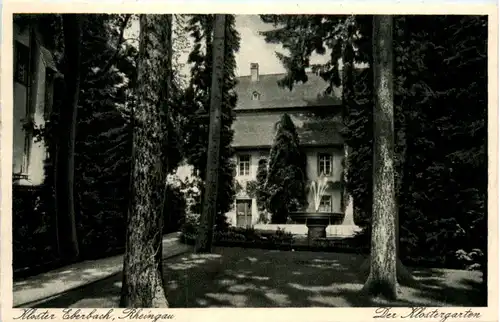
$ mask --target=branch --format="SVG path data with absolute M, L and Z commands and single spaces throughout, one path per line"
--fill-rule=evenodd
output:
M 121 48 L 121 44 L 125 41 L 124 40 L 123 38 L 125 29 L 131 17 L 131 14 L 127 14 L 120 27 L 120 33 L 117 41 L 116 48 L 116 49 L 113 55 L 108 61 L 105 66 L 94 78 L 99 79 L 105 75 L 114 64 L 115 63 Z
M 122 43 L 124 43 L 128 41 L 137 42 L 139 42 L 139 38 L 135 37 L 131 37 L 133 38 L 128 38 L 123 40 Z

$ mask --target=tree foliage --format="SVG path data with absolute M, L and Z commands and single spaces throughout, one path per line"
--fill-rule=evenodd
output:
M 132 124 L 130 120 L 130 108 L 136 101 L 132 91 L 136 81 L 136 64 L 137 50 L 129 43 L 122 44 L 123 49 L 115 47 L 120 33 L 118 29 L 125 17 L 117 15 L 88 15 L 83 30 L 83 50 L 81 99 L 78 114 L 76 150 L 76 182 L 78 194 L 78 203 L 79 225 L 87 257 L 98 247 L 104 247 L 106 251 L 123 247 L 125 240 L 125 215 L 127 210 L 130 163 L 130 154 L 132 150 Z M 106 74 L 99 73 L 113 56 L 115 61 Z M 117 49 L 121 49 L 121 53 L 115 57 Z M 101 52 L 100 56 L 96 57 L 95 52 Z
M 266 208 L 272 215 L 272 223 L 286 223 L 288 218 L 289 212 L 298 210 L 305 204 L 306 200 L 305 192 L 306 184 L 306 160 L 305 155 L 301 149 L 298 135 L 296 131 L 295 126 L 288 114 L 284 114 L 276 124 L 276 135 L 270 151 L 266 182 L 264 186 L 264 191 L 260 193 L 261 199 L 264 195 L 266 199 Z
M 258 210 L 262 212 L 262 211 L 266 210 L 266 202 L 269 196 L 266 190 L 267 171 L 268 163 L 268 159 L 262 158 L 264 159 L 259 160 L 256 177 L 256 183 L 255 194 Z

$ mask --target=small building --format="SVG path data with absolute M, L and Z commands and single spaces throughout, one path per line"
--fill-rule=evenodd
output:
M 250 75 L 239 77 L 236 92 L 238 96 L 238 102 L 235 109 L 236 117 L 233 124 L 234 134 L 233 146 L 235 150 L 236 180 L 241 188 L 237 192 L 234 208 L 226 215 L 231 225 L 239 227 L 250 227 L 274 229 L 276 225 L 263 225 L 262 219 L 267 215 L 259 213 L 256 198 L 249 194 L 247 187 L 249 182 L 256 180 L 258 164 L 267 158 L 275 136 L 275 124 L 284 113 L 288 114 L 294 123 L 298 133 L 301 145 L 307 157 L 307 177 L 309 181 L 316 180 L 323 172 L 332 184 L 325 192 L 321 200 L 320 211 L 345 214 L 342 222 L 334 223 L 326 230 L 331 235 L 349 235 L 355 228 L 352 217 L 352 201 L 344 202 L 344 191 L 342 183 L 343 177 L 344 142 L 341 133 L 342 125 L 342 91 L 340 87 L 334 87 L 330 95 L 323 94 L 329 84 L 315 73 L 309 73 L 307 82 L 294 85 L 292 91 L 278 86 L 278 80 L 283 78 L 284 74 L 259 74 L 259 65 L 252 62 Z M 304 224 L 279 226 L 296 233 L 307 234 L 307 229 Z M 309 208 L 314 208 L 313 200 L 309 199 Z

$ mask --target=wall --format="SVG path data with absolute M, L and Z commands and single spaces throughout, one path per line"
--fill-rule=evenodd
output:
M 266 153 L 254 150 L 255 151 L 249 150 L 251 151 L 240 152 L 242 153 L 236 153 L 234 159 L 238 168 L 238 155 L 241 154 L 250 155 L 250 161 L 249 176 L 240 176 L 236 173 L 235 179 L 245 188 L 247 182 L 250 181 L 255 180 L 256 178 L 258 167 L 258 163 L 262 156 L 266 156 Z M 251 202 L 252 224 L 256 224 L 259 219 L 259 214 L 257 204 L 255 199 L 247 195 L 244 188 L 236 195 L 234 204 L 232 208 L 226 215 L 228 221 L 231 225 L 236 226 L 236 200 L 240 199 L 247 200 L 252 200 Z
M 308 229 L 306 225 L 298 224 L 284 224 L 280 225 L 276 224 L 257 224 L 252 228 L 259 230 L 263 230 L 274 231 L 278 230 L 278 228 L 294 235 L 306 236 L 308 232 Z M 360 228 L 354 225 L 331 225 L 326 228 L 326 233 L 327 237 L 351 237 L 361 230 Z
M 342 161 L 344 156 L 344 151 L 337 148 L 307 148 L 305 152 L 307 160 L 307 178 L 308 182 L 314 181 L 318 179 L 318 153 L 329 153 L 333 155 L 333 168 L 332 175 L 327 177 L 330 182 L 338 182 L 342 181 L 343 169 Z M 329 195 L 332 196 L 332 212 L 342 212 L 341 201 L 342 203 L 342 191 L 338 188 L 330 188 L 325 191 L 325 195 Z M 314 196 L 311 190 L 307 197 L 308 203 L 307 211 L 314 211 L 315 209 Z
M 13 84 L 13 136 L 13 173 L 19 173 L 22 169 L 23 158 L 24 154 L 25 136 L 22 126 L 22 121 L 26 116 L 27 92 L 27 87 L 24 85 L 14 81 Z M 19 27 L 14 23 L 13 30 L 14 40 L 19 42 L 26 46 L 29 46 L 29 33 L 27 29 L 20 33 Z
M 333 156 L 333 170 L 332 175 L 327 178 L 334 182 L 338 182 L 342 180 L 343 170 L 342 162 L 344 155 L 343 149 L 325 147 L 327 148 L 308 148 L 304 150 L 307 158 L 307 167 L 306 171 L 308 180 L 316 180 L 318 177 L 318 153 L 331 153 Z M 236 180 L 243 186 L 249 181 L 256 179 L 258 167 L 258 163 L 262 156 L 268 155 L 267 153 L 255 150 L 242 151 L 235 154 L 236 163 L 238 154 L 246 154 L 250 155 L 250 170 L 248 176 L 236 176 Z M 236 200 L 241 199 L 252 199 L 252 224 L 256 225 L 259 219 L 259 212 L 257 206 L 256 200 L 247 195 L 243 189 L 236 195 L 234 206 L 226 215 L 231 225 L 236 225 Z M 342 213 L 342 192 L 339 187 L 338 188 L 328 189 L 324 193 L 332 196 L 332 212 L 337 212 Z M 314 199 L 312 194 L 308 194 L 308 198 L 309 206 L 306 210 L 310 211 L 314 211 Z
M 26 93 L 27 87 L 14 81 L 14 102 L 13 125 L 13 173 L 19 173 L 21 170 L 24 156 L 25 136 L 25 132 L 22 128 L 22 120 L 26 118 L 26 106 L 27 102 Z M 32 94 L 32 98 L 34 106 L 33 111 L 34 111 L 33 118 L 37 126 L 42 126 L 45 122 L 44 116 L 45 100 L 45 64 L 40 53 L 39 44 L 33 51 L 35 58 L 34 75 L 32 84 L 34 90 Z M 35 186 L 43 183 L 44 175 L 44 161 L 46 157 L 46 149 L 43 141 L 37 142 L 33 137 L 31 147 L 29 165 L 27 173 L 22 174 L 27 175 L 27 179 L 18 180 L 17 184 L 22 185 L 30 185 Z M 25 45 L 30 46 L 30 40 L 29 29 L 25 28 L 21 31 L 17 25 L 14 25 L 13 35 L 15 40 L 20 42 Z

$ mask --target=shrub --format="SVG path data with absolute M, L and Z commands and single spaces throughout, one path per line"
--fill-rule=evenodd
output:
M 177 231 L 183 226 L 186 220 L 187 204 L 185 196 L 181 189 L 179 185 L 168 184 L 167 187 L 167 194 L 164 206 L 163 215 L 164 213 L 164 221 L 163 232 L 164 234 Z
M 278 228 L 274 234 L 269 236 L 269 240 L 273 243 L 275 244 L 286 243 L 292 243 L 293 241 L 293 236 L 290 232 L 286 232 L 284 229 Z
M 462 249 L 457 251 L 456 251 L 455 255 L 460 262 L 463 263 L 464 267 L 468 270 L 478 270 L 482 271 L 485 265 L 487 265 L 486 261 L 486 257 L 482 250 L 478 249 L 474 249 L 468 252 Z
M 257 223 L 260 224 L 268 224 L 270 221 L 269 215 L 266 211 L 262 211 L 258 213 L 260 214 L 259 215 Z
M 51 189 L 45 186 L 34 189 L 14 185 L 12 196 L 12 216 L 13 266 L 14 270 L 20 268 L 42 265 L 58 259 L 55 222 L 52 202 L 50 197 Z
M 197 232 L 200 222 L 200 215 L 198 214 L 188 213 L 186 215 L 184 224 L 181 227 L 181 239 L 185 241 L 190 240 L 194 240 L 196 237 Z

